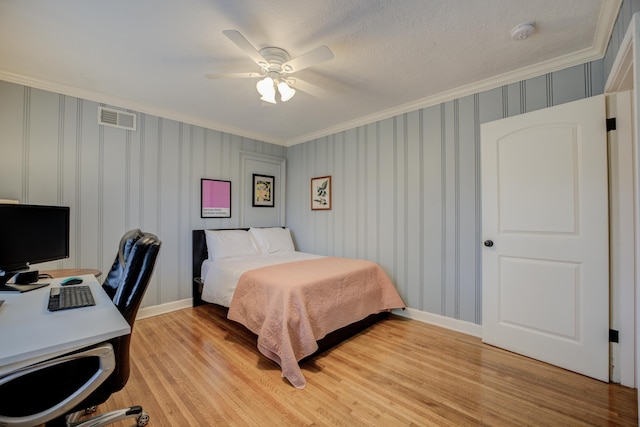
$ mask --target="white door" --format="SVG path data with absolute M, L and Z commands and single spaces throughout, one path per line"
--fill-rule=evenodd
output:
M 605 99 L 602 95 L 485 124 L 481 126 L 482 229 L 485 246 L 483 250 L 483 341 L 487 343 L 605 381 L 609 380 L 608 345 L 609 313 L 608 230 L 608 198 Z

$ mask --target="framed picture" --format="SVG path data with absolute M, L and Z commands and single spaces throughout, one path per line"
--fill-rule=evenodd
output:
M 311 210 L 331 210 L 331 194 L 332 190 L 331 185 L 331 176 L 325 176 L 323 177 L 311 178 Z
M 263 175 L 259 174 L 253 174 L 253 178 L 252 207 L 274 207 L 274 190 L 275 180 L 274 176 Z
M 201 218 L 231 218 L 231 182 L 222 180 L 204 179 L 201 179 Z

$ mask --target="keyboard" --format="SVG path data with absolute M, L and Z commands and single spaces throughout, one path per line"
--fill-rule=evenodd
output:
M 78 285 L 80 286 L 57 287 L 51 287 L 48 305 L 48 311 L 55 311 L 83 307 L 92 306 L 96 305 L 89 286 L 87 285 Z

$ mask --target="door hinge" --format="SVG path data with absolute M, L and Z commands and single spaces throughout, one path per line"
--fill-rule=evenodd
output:
M 606 130 L 607 132 L 611 131 L 616 130 L 616 118 L 607 118 L 606 121 Z
M 619 331 L 617 330 L 610 329 L 609 332 L 609 342 L 615 343 L 619 343 Z

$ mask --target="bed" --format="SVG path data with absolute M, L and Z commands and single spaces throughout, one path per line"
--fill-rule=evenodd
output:
M 280 366 L 283 376 L 296 388 L 304 388 L 306 381 L 300 369 L 300 363 L 366 328 L 387 315 L 392 308 L 404 308 L 404 303 L 388 277 L 378 265 L 370 261 L 310 254 L 295 251 L 289 230 L 283 227 L 193 231 L 193 305 L 212 303 L 228 307 L 227 318 L 243 325 L 257 336 L 257 346 L 260 352 Z

